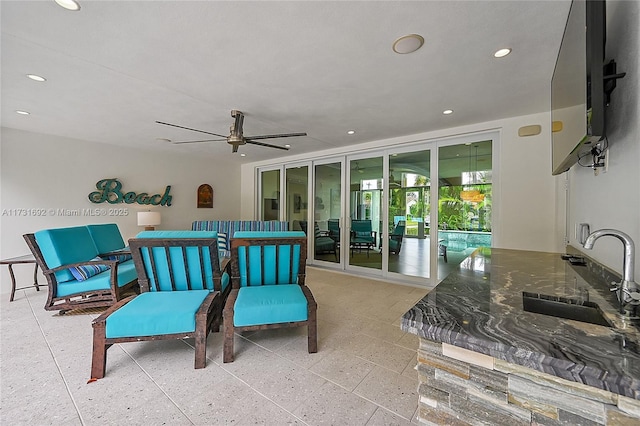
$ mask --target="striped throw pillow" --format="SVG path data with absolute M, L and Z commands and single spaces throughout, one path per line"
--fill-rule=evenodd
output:
M 108 265 L 92 264 L 90 265 L 83 265 L 69 268 L 69 270 L 74 277 L 79 281 L 83 281 L 93 276 L 105 271 L 109 269 Z M 97 261 L 104 260 L 99 257 L 96 257 L 90 260 Z
M 227 240 L 227 234 L 218 232 L 218 247 L 219 255 L 222 257 L 229 257 L 230 253 Z

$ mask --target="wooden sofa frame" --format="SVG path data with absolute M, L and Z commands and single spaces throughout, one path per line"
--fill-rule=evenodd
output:
M 117 270 L 118 266 L 117 261 L 113 260 L 89 261 L 66 264 L 53 269 L 49 268 L 37 243 L 34 234 L 24 234 L 24 238 L 36 261 L 48 282 L 48 296 L 44 309 L 50 311 L 59 310 L 61 315 L 72 309 L 85 308 L 103 307 L 112 305 L 122 299 L 123 295 L 127 292 L 132 290 L 138 292 L 137 283 L 137 279 L 119 287 L 117 283 Z M 94 264 L 106 265 L 110 267 L 110 289 L 105 289 L 88 291 L 60 297 L 56 296 L 58 284 L 55 273 L 73 267 Z

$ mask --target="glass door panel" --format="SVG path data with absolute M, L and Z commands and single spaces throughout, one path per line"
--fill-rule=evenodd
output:
M 340 253 L 343 221 L 342 216 L 342 161 L 315 165 L 314 182 L 314 193 L 314 231 L 317 223 L 318 231 L 309 234 L 313 242 L 313 260 L 340 263 Z
M 300 166 L 298 167 L 290 167 L 285 170 L 285 186 L 286 208 L 286 219 L 289 224 L 289 229 L 294 230 L 306 230 L 306 226 L 308 219 L 309 210 L 308 181 L 308 166 Z
M 426 278 L 430 278 L 430 211 L 431 177 L 430 168 L 431 154 L 429 150 L 398 153 L 394 153 L 389 156 L 389 187 L 390 195 L 387 227 L 389 235 L 387 242 L 389 256 L 388 261 L 388 271 L 406 275 Z
M 382 270 L 382 252 L 380 248 L 382 228 L 383 166 L 383 157 L 374 157 L 349 160 L 349 217 L 350 221 L 349 232 L 349 244 L 340 243 L 343 249 L 349 249 L 348 260 L 348 265 Z
M 261 203 L 260 207 L 261 213 L 261 220 L 280 220 L 280 170 L 276 168 L 276 170 L 261 171 Z
M 491 245 L 492 157 L 492 140 L 439 147 L 438 173 L 439 177 L 438 221 L 439 254 L 438 269 L 438 277 L 444 277 L 463 260 L 478 247 Z

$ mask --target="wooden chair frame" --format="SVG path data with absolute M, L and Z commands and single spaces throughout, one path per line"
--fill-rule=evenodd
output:
M 234 334 L 237 332 L 281 328 L 308 326 L 308 353 L 316 353 L 318 349 L 317 342 L 317 304 L 309 288 L 305 285 L 306 267 L 307 239 L 298 237 L 293 238 L 282 237 L 278 238 L 231 238 L 231 274 L 232 290 L 225 304 L 223 313 L 224 323 L 224 340 L 223 363 L 234 362 Z M 246 326 L 233 326 L 234 307 L 240 288 L 239 247 L 247 247 L 244 254 L 248 256 L 248 246 L 259 246 L 263 248 L 261 252 L 261 261 L 264 261 L 264 246 L 276 246 L 276 265 L 280 245 L 288 246 L 300 245 L 300 256 L 298 267 L 297 283 L 301 288 L 307 300 L 308 317 L 306 321 L 301 321 L 271 324 L 265 324 Z M 293 250 L 291 250 L 291 265 L 293 265 Z
M 50 311 L 59 310 L 61 314 L 73 309 L 100 307 L 110 306 L 122 299 L 124 293 L 130 290 L 134 290 L 138 292 L 137 286 L 138 282 L 134 280 L 120 287 L 117 284 L 117 271 L 118 265 L 116 261 L 105 260 L 103 261 L 90 261 L 67 264 L 51 269 L 47 264 L 35 238 L 35 234 L 25 234 L 23 236 L 35 259 L 48 282 L 48 296 L 44 309 Z M 86 291 L 60 297 L 56 296 L 58 283 L 54 273 L 74 267 L 92 264 L 106 265 L 110 267 L 110 288 L 106 289 Z
M 188 261 L 186 254 L 187 247 L 197 247 L 200 259 L 200 272 L 203 284 L 205 281 L 204 256 L 204 248 L 208 248 L 210 263 L 213 269 L 213 291 L 206 297 L 196 314 L 196 324 L 194 332 L 188 333 L 166 334 L 147 336 L 137 336 L 113 338 L 106 338 L 106 321 L 108 317 L 120 308 L 133 300 L 133 296 L 121 301 L 114 305 L 93 321 L 93 351 L 91 373 L 92 379 L 99 379 L 104 377 L 106 368 L 107 350 L 115 343 L 195 338 L 195 362 L 194 367 L 197 369 L 206 367 L 206 343 L 209 333 L 219 331 L 221 323 L 224 301 L 231 289 L 230 283 L 223 293 L 221 283 L 222 271 L 218 255 L 218 240 L 209 238 L 142 238 L 129 240 L 129 245 L 138 276 L 141 292 L 157 291 L 154 280 L 150 277 L 144 263 L 143 256 L 145 250 L 149 257 L 154 278 L 158 277 L 157 266 L 151 252 L 153 248 L 163 248 L 166 256 L 170 277 L 172 291 L 176 291 L 175 280 L 170 253 L 170 248 L 175 247 L 181 248 L 184 269 L 186 274 L 188 290 L 193 290 L 189 275 Z M 229 268 L 227 262 L 224 269 Z
M 106 319 L 113 313 L 131 301 L 137 296 L 131 296 L 118 302 L 93 321 L 93 341 L 91 375 L 91 380 L 104 378 L 106 370 L 107 351 L 113 344 L 131 342 L 195 338 L 195 359 L 194 368 L 198 369 L 206 367 L 206 348 L 207 336 L 214 326 L 214 322 L 218 317 L 215 313 L 219 311 L 220 301 L 219 292 L 212 292 L 204 300 L 196 314 L 196 324 L 195 331 L 190 333 L 167 334 L 148 336 L 106 338 Z

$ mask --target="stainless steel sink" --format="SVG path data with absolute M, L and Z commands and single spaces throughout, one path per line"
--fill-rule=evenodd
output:
M 527 292 L 523 292 L 523 307 L 525 311 L 567 319 L 605 326 L 612 327 L 613 325 L 604 315 L 598 305 L 592 302 Z

